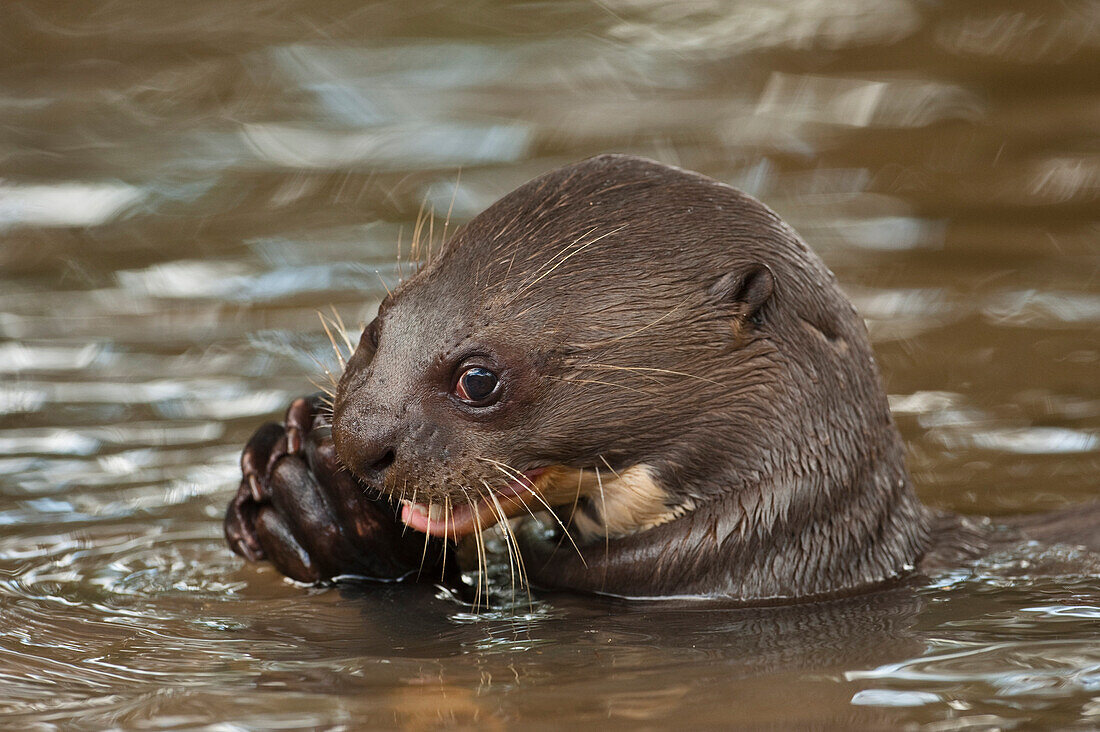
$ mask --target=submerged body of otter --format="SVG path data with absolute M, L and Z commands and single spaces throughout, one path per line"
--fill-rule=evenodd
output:
M 528 513 L 558 527 L 557 541 L 507 529 L 508 553 L 533 585 L 636 597 L 705 596 L 750 603 L 835 596 L 887 585 L 926 569 L 966 561 L 1003 542 L 1052 538 L 1100 550 L 1096 506 L 1057 522 L 1034 520 L 1009 531 L 928 511 L 916 499 L 862 321 L 837 286 L 834 276 L 787 225 L 756 199 L 702 176 L 631 156 L 602 156 L 540 176 L 502 199 L 457 232 L 438 257 L 386 298 L 347 364 L 329 415 L 316 398 L 292 404 L 285 427 L 269 425 L 255 435 L 242 460 L 246 476 L 226 518 L 226 535 L 235 550 L 250 559 L 270 558 L 286 575 L 309 581 L 349 574 L 395 579 L 428 562 L 424 577 L 453 568 L 446 544 Z

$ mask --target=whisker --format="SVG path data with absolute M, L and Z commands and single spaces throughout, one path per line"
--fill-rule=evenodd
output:
M 455 183 L 452 191 L 452 195 L 445 219 L 443 231 L 443 239 L 445 242 L 451 217 L 454 205 L 457 195 L 461 178 L 461 167 L 459 167 L 457 171 Z
M 388 296 L 392 296 L 392 292 L 389 287 L 380 273 L 379 270 L 375 269 L 374 272 L 385 289 Z
M 347 334 L 347 330 L 341 316 L 335 305 L 330 305 L 337 326 L 344 342 L 348 348 L 349 356 L 354 353 L 355 348 Z
M 451 504 L 449 495 L 444 495 L 444 536 L 442 544 L 441 575 L 441 581 L 444 579 L 446 571 L 446 565 L 448 541 L 448 526 L 447 519 L 452 518 L 451 513 Z
M 434 240 L 434 227 L 435 215 L 434 206 L 429 206 L 428 223 L 428 243 L 429 257 L 434 248 L 435 241 Z
M 665 319 L 672 316 L 678 310 L 685 306 L 682 304 L 677 304 L 668 312 L 660 316 L 656 319 L 644 326 L 632 332 L 609 339 L 608 342 L 613 342 L 636 336 Z
M 496 514 L 498 526 L 503 522 L 506 524 L 507 518 L 503 509 L 497 500 L 492 490 L 486 481 L 481 480 L 487 492 L 487 496 L 491 502 L 490 509 Z M 512 547 L 506 537 L 505 542 L 510 574 L 510 587 L 513 598 L 515 594 L 515 566 L 513 558 Z M 475 488 L 483 500 L 486 499 L 486 494 Z
M 414 485 L 412 496 L 409 503 L 416 503 L 417 495 L 417 489 Z M 403 522 L 402 531 L 402 537 L 409 531 L 409 527 L 408 523 Z
M 519 481 L 522 487 L 533 497 L 543 505 L 559 526 L 574 548 L 582 562 L 586 565 L 584 557 L 575 541 L 559 518 L 554 512 L 552 508 L 537 492 L 534 485 L 525 475 L 513 468 L 503 463 L 487 458 L 477 458 L 490 463 L 507 477 Z M 528 506 L 528 511 L 534 516 Z
M 427 525 L 424 532 L 424 541 L 420 563 L 417 573 L 417 579 L 419 580 L 426 559 L 426 555 L 430 540 L 430 534 L 432 522 L 430 517 L 431 513 L 432 504 L 428 503 L 428 516 Z
M 396 258 L 399 277 L 402 281 L 405 279 L 401 255 L 402 251 L 402 232 L 403 230 L 400 226 L 399 229 L 396 246 Z
M 645 390 L 621 384 L 592 379 L 570 379 L 549 375 L 542 375 L 541 378 L 556 380 L 566 383 L 573 384 L 590 384 L 601 385 L 625 389 L 632 392 L 649 396 L 652 393 Z
M 646 367 L 631 367 L 608 364 L 582 364 L 575 364 L 573 368 L 582 369 L 586 369 L 595 368 L 600 369 L 629 371 L 659 373 L 690 378 L 719 386 L 723 384 L 714 380 L 684 372 L 658 368 Z
M 509 277 L 514 263 L 515 258 L 518 252 L 518 245 L 513 251 L 512 255 L 509 262 L 504 278 L 502 280 L 502 286 L 506 286 Z
M 346 371 L 347 364 L 343 353 L 339 350 L 335 338 L 323 313 L 318 311 L 317 315 L 328 338 L 334 353 L 342 369 Z
M 514 296 L 513 300 L 527 290 L 535 282 L 527 282 L 533 277 L 537 277 L 548 267 L 555 264 L 558 259 L 564 255 L 572 248 L 578 245 L 583 239 L 596 230 L 599 226 L 593 226 L 560 249 L 534 271 L 526 276 Z M 534 257 L 532 254 L 527 261 Z
M 323 392 L 330 398 L 335 398 L 335 393 L 332 391 L 330 391 L 330 387 L 324 385 L 316 381 L 312 377 L 308 377 L 309 382 L 317 389 Z
M 540 275 L 527 285 L 521 287 L 519 291 L 511 298 L 510 302 L 513 302 L 540 281 L 549 275 L 567 260 L 574 256 L 593 244 L 624 229 L 627 225 L 625 224 L 606 233 L 575 248 L 574 250 L 563 257 L 545 272 Z M 583 236 L 585 236 L 593 230 L 593 228 Z M 568 246 L 573 246 L 576 242 Z
M 567 528 L 571 527 L 575 516 L 582 490 L 583 484 L 583 478 L 584 472 L 582 467 L 578 471 L 578 478 L 576 491 L 566 524 L 565 534 L 569 533 Z M 557 546 L 559 549 L 565 537 L 563 536 L 558 542 Z
M 599 458 L 604 464 L 616 477 L 616 478 L 621 480 L 622 476 L 613 468 L 604 456 L 600 453 Z
M 488 491 L 490 497 L 500 516 L 500 524 L 503 530 L 506 546 L 515 559 L 521 582 L 527 596 L 529 610 L 533 612 L 533 600 L 531 594 L 529 581 L 524 561 L 518 540 L 500 503 L 488 484 L 482 481 Z M 515 602 L 515 588 L 513 575 L 512 594 L 512 601 Z M 529 508 L 524 504 L 525 508 L 533 515 Z
M 475 530 L 475 548 L 478 560 L 478 571 L 475 581 L 475 590 L 474 613 L 478 614 L 480 607 L 481 589 L 483 578 L 485 583 L 486 595 L 488 595 L 488 575 L 486 553 L 483 532 L 480 525 L 480 521 L 475 520 L 474 524 Z M 475 516 L 477 515 L 476 508 L 471 499 L 470 506 Z
M 531 593 L 530 583 L 522 553 L 520 549 L 519 542 L 509 522 L 505 521 L 506 542 L 510 537 L 514 550 L 522 585 L 526 594 L 529 613 L 534 611 L 533 600 Z M 514 590 L 513 592 L 513 603 L 514 601 Z
M 422 244 L 421 239 L 421 235 L 425 210 L 427 203 L 427 198 L 423 198 L 416 219 L 412 236 L 411 250 L 413 258 L 419 261 L 423 261 L 429 259 L 421 251 Z M 428 255 L 431 255 L 429 250 Z
M 332 388 L 335 389 L 338 385 L 338 379 L 334 376 L 329 368 L 316 356 L 311 351 L 303 351 L 325 375 L 328 379 Z M 323 391 L 330 394 L 330 396 L 334 396 L 334 393 L 330 392 L 327 388 L 319 386 L 314 381 L 314 385 Z

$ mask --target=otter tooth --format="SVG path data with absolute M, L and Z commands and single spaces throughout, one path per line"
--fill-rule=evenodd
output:
M 442 521 L 445 517 L 444 507 L 442 505 L 434 504 L 429 504 L 427 515 L 430 521 Z

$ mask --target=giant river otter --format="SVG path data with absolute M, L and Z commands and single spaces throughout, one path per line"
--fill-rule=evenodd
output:
M 709 597 L 748 603 L 792 601 L 865 591 L 978 555 L 995 543 L 1048 537 L 1098 550 L 1097 508 L 1004 526 L 933 513 L 918 503 L 863 323 L 824 264 L 778 216 L 754 198 L 701 175 L 631 156 L 605 155 L 547 173 L 504 197 L 458 231 L 437 256 L 384 300 L 348 362 L 329 406 L 321 396 L 293 402 L 283 425 L 267 424 L 254 435 L 242 457 L 244 480 L 225 517 L 226 536 L 233 549 L 251 561 L 267 559 L 294 580 L 317 581 L 339 576 L 448 578 L 460 562 L 448 544 L 465 541 L 484 562 L 483 532 L 496 523 L 507 540 L 507 560 L 534 586 L 634 597 Z

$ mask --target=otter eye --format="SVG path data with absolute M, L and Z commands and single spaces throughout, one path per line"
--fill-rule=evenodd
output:
M 485 406 L 498 393 L 499 380 L 496 374 L 485 368 L 476 366 L 465 369 L 459 376 L 454 387 L 454 392 L 461 400 L 477 406 Z

